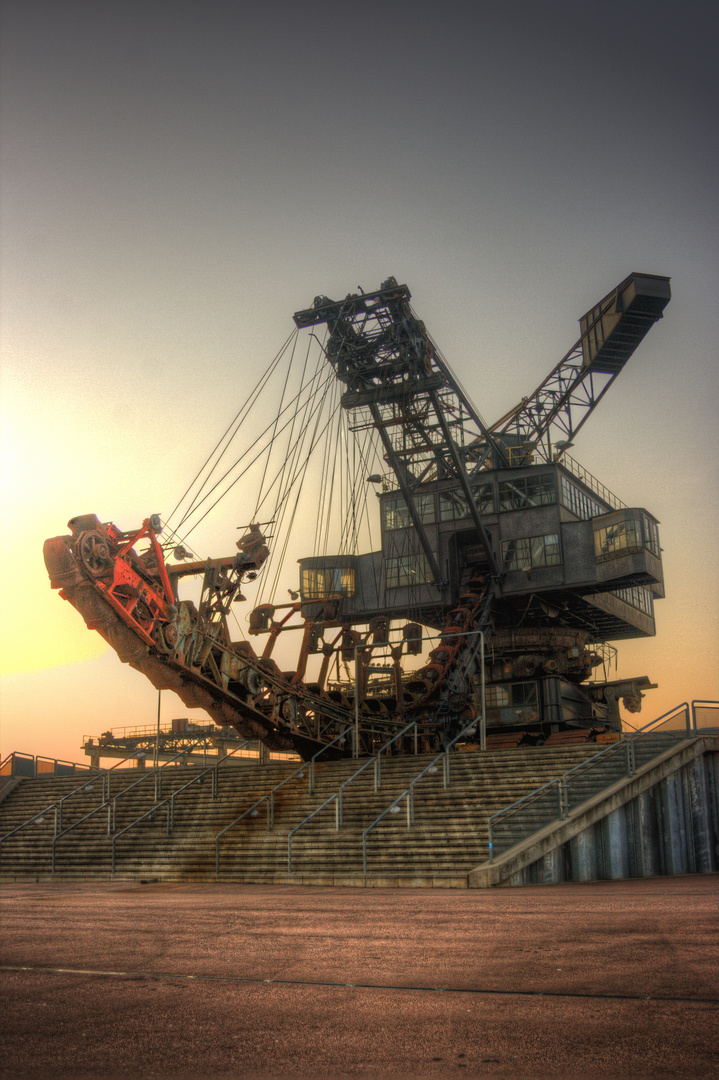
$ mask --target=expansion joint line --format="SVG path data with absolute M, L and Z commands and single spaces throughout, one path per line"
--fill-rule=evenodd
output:
M 478 996 L 494 996 L 583 999 L 649 1002 L 656 1003 L 719 1004 L 719 998 L 676 995 L 654 995 L 506 989 L 502 988 L 435 986 L 403 984 L 351 983 L 322 980 L 301 980 L 277 978 L 246 977 L 231 975 L 200 975 L 184 973 L 115 971 L 88 969 L 72 969 L 48 967 L 0 965 L 0 971 L 22 973 L 86 976 L 114 978 L 132 981 L 153 980 L 161 981 L 183 979 L 189 981 L 314 988 L 371 990 L 450 994 L 464 994 Z

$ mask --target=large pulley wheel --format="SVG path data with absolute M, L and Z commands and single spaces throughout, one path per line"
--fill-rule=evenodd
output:
M 155 626 L 153 633 L 153 637 L 160 652 L 166 655 L 172 655 L 176 651 L 179 640 L 179 634 L 176 625 L 172 623 L 162 623 L 158 621 Z
M 112 570 L 112 564 L 109 546 L 107 540 L 100 532 L 92 530 L 81 534 L 78 547 L 80 560 L 84 568 L 91 577 L 100 578 Z

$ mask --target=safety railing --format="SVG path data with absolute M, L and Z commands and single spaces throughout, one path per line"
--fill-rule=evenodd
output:
M 691 709 L 693 730 L 698 734 L 703 732 L 709 734 L 719 734 L 719 702 L 706 700 L 697 700 L 692 702 Z
M 635 730 L 634 734 L 664 731 L 672 731 L 683 732 L 689 735 L 693 732 L 692 717 L 692 708 L 688 702 L 683 702 L 664 714 Z
M 54 815 L 53 842 L 53 873 L 54 871 L 54 859 L 55 843 L 59 836 L 63 834 L 63 812 L 65 802 L 70 798 L 84 791 L 92 790 L 97 781 L 101 780 L 103 787 L 102 800 L 99 806 L 83 819 L 75 823 L 77 825 L 88 816 L 92 816 L 106 805 L 106 799 L 109 798 L 110 782 L 109 774 L 116 768 L 141 755 L 135 754 L 114 766 L 100 772 L 93 772 L 87 781 L 47 807 L 35 814 L 6 834 L 0 837 L 0 855 L 3 842 L 23 829 L 34 824 L 40 824 L 44 822 L 44 817 L 52 811 Z M 108 796 L 105 795 L 105 785 L 107 781 Z
M 148 779 L 154 779 L 154 798 L 156 802 L 162 798 L 162 784 L 165 769 L 190 753 L 201 744 L 200 740 L 184 748 L 161 765 L 156 765 L 149 771 L 132 784 L 125 788 L 108 802 L 108 822 L 107 831 L 108 835 L 113 835 L 116 825 L 116 812 L 118 799 L 125 796 L 134 790 Z
M 363 873 L 367 874 L 367 837 L 384 818 L 399 806 L 402 800 L 406 798 L 407 828 L 411 829 L 414 822 L 414 790 L 419 781 L 427 775 L 438 771 L 438 762 L 443 761 L 443 786 L 445 790 L 450 784 L 450 751 L 454 745 L 467 736 L 475 733 L 481 719 L 475 717 L 472 721 L 453 738 L 411 782 L 409 786 L 365 829 L 362 836 L 363 856 Z
M 626 505 L 583 466 L 565 452 L 559 462 L 571 473 L 614 509 L 626 509 Z
M 36 778 L 42 776 L 65 776 L 74 775 L 79 772 L 98 772 L 97 767 L 84 763 L 77 763 L 59 759 L 55 759 L 41 755 L 32 755 L 21 752 L 13 752 L 0 762 L 0 777 Z
M 255 801 L 252 805 L 216 835 L 216 876 L 220 874 L 220 840 L 231 830 L 248 816 L 254 817 L 259 816 L 259 808 L 263 803 L 267 803 L 267 831 L 270 831 L 274 823 L 274 805 L 276 792 L 295 778 L 303 779 L 306 772 L 309 772 L 309 793 L 313 794 L 315 783 L 315 766 L 317 759 L 337 743 L 346 741 L 352 730 L 349 724 L 343 731 L 330 742 L 324 746 L 311 758 L 309 763 L 304 762 L 288 776 L 272 788 L 270 792 Z
M 607 746 L 594 755 L 510 805 L 490 816 L 488 823 L 489 861 L 549 825 L 566 818 L 584 803 L 621 780 L 633 776 L 637 770 L 669 749 L 673 743 L 697 737 L 697 709 L 719 710 L 719 702 L 697 701 L 690 704 L 684 702 L 620 740 Z M 661 742 L 651 737 L 656 735 L 663 736 Z
M 56 850 L 58 841 L 63 837 L 93 817 L 106 808 L 108 813 L 107 830 L 108 837 L 114 826 L 116 810 L 116 800 L 149 778 L 155 777 L 157 791 L 157 780 L 155 776 L 164 766 L 155 767 L 120 792 L 113 798 L 111 794 L 111 774 L 129 761 L 136 760 L 144 760 L 146 756 L 144 751 L 138 751 L 105 770 L 101 775 L 103 783 L 103 800 L 97 807 L 65 829 L 60 828 L 55 830 L 52 846 L 52 860 L 51 869 L 52 873 L 56 873 Z
M 111 871 L 114 875 L 116 868 L 116 841 L 125 834 L 145 820 L 152 820 L 163 807 L 167 806 L 167 815 L 166 832 L 169 837 L 174 829 L 175 807 L 175 800 L 189 788 L 196 783 L 204 783 L 208 774 L 212 774 L 212 787 L 211 796 L 214 801 L 217 797 L 219 788 L 219 767 L 250 743 L 258 740 L 250 739 L 239 745 L 214 764 L 192 778 L 169 796 L 157 803 L 127 826 L 115 834 L 112 839 L 112 848 Z
M 418 724 L 414 720 L 398 733 L 385 742 L 373 756 L 369 758 L 346 780 L 341 784 L 337 792 L 333 793 L 327 800 L 314 810 L 288 834 L 288 872 L 292 874 L 292 842 L 295 835 L 318 814 L 328 806 L 335 802 L 335 829 L 339 829 L 343 823 L 343 795 L 347 786 L 371 765 L 374 764 L 374 793 L 381 789 L 381 756 L 393 744 L 413 730 L 414 734 L 414 755 L 418 752 Z
M 18 777 L 35 778 L 35 756 L 19 752 L 12 752 L 5 757 L 0 763 L 0 777 Z

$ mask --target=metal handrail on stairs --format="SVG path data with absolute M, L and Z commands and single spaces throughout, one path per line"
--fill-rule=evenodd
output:
M 682 739 L 697 738 L 696 707 L 719 707 L 719 702 L 697 701 L 690 704 L 684 702 L 632 733 L 609 745 L 579 764 L 489 817 L 488 824 L 489 862 L 492 863 L 497 850 L 495 842 L 497 825 L 524 811 L 528 812 L 530 819 L 525 826 L 524 839 L 555 821 L 564 820 L 579 806 L 619 780 L 633 776 L 637 769 L 637 745 L 649 745 L 642 740 L 648 735 L 662 733 Z M 570 795 L 570 783 L 611 760 L 614 755 L 624 757 L 622 771 L 618 777 L 599 774 L 599 782 L 594 784 L 590 791 L 582 791 L 580 800 L 573 805 Z M 685 715 L 684 731 L 676 728 L 661 732 L 662 726 L 673 721 L 683 711 Z M 536 808 L 532 819 L 533 806 L 548 796 L 551 791 L 555 793 L 547 799 L 548 807 L 542 819 L 538 821 Z M 513 837 L 506 850 L 520 841 Z M 654 756 L 664 753 L 664 749 L 658 749 Z
M 164 765 L 156 766 L 133 783 L 124 788 L 114 797 L 110 798 L 110 780 L 108 776 L 107 798 L 82 818 L 55 834 L 53 841 L 52 873 L 55 874 L 55 858 L 57 841 L 65 836 L 80 825 L 94 817 L 96 813 L 107 808 L 107 836 L 111 834 L 117 810 L 117 800 L 150 777 L 154 777 L 155 787 L 155 798 L 158 798 L 158 775 L 165 767 L 192 750 L 200 743 L 193 743 L 178 754 L 166 761 Z M 129 761 L 133 758 L 145 758 L 145 751 L 137 751 L 129 757 L 124 758 L 117 764 L 122 765 L 124 761 Z M 113 765 L 107 772 L 117 769 L 117 765 Z M 162 791 L 162 775 L 160 775 L 160 791 Z M 105 786 L 102 793 L 105 797 Z
M 154 799 L 159 800 L 162 795 L 163 770 L 170 765 L 193 751 L 197 746 L 204 744 L 204 740 L 197 740 L 174 755 L 161 765 L 155 765 L 152 770 L 147 772 L 135 782 L 122 790 L 112 800 L 108 800 L 108 819 L 107 836 L 112 835 L 116 822 L 116 810 L 117 800 L 132 791 L 150 777 L 154 778 L 155 786 Z
M 244 812 L 217 834 L 216 839 L 216 875 L 219 876 L 220 870 L 220 839 L 248 815 L 258 816 L 258 808 L 263 802 L 267 802 L 267 831 L 270 831 L 274 823 L 274 800 L 275 792 L 296 777 L 304 778 L 305 771 L 309 769 L 309 793 L 312 794 L 314 790 L 316 760 L 336 743 L 346 739 L 353 729 L 348 725 L 337 737 L 323 747 L 311 758 L 309 763 L 304 762 L 292 773 L 275 786 L 271 791 L 257 800 Z
M 131 760 L 145 757 L 143 750 L 136 752 L 109 768 L 99 771 L 93 771 L 92 775 L 80 786 L 39 812 L 34 814 L 24 822 L 0 838 L 0 856 L 3 842 L 29 825 L 42 822 L 44 815 L 54 810 L 53 851 L 53 873 L 54 871 L 54 854 L 55 842 L 59 836 L 71 829 L 63 830 L 62 825 L 63 808 L 66 800 L 79 793 L 93 787 L 99 778 L 102 782 L 102 802 L 90 816 L 105 806 L 109 798 L 110 786 L 110 772 Z M 105 786 L 107 780 L 107 797 Z
M 413 721 L 381 746 L 377 752 L 371 757 L 345 781 L 340 786 L 327 800 L 313 811 L 297 826 L 288 835 L 288 873 L 292 873 L 292 837 L 322 810 L 336 800 L 335 817 L 335 829 L 339 829 L 343 822 L 343 793 L 345 788 L 370 765 L 374 763 L 374 788 L 375 794 L 381 787 L 381 755 L 395 742 L 406 735 L 410 730 L 414 729 L 414 755 L 418 752 L 418 727 L 417 722 Z
M 167 823 L 166 828 L 167 836 L 171 835 L 174 825 L 174 806 L 176 797 L 185 791 L 195 783 L 202 782 L 208 773 L 212 773 L 212 800 L 216 799 L 218 794 L 218 773 L 219 767 L 235 754 L 248 745 L 257 741 L 253 738 L 245 741 L 221 758 L 214 764 L 193 777 L 169 796 L 157 803 L 127 826 L 115 834 L 112 839 L 112 858 L 111 873 L 115 874 L 116 862 L 116 841 L 122 836 L 147 818 L 153 819 L 163 806 L 167 806 Z
M 423 777 L 437 767 L 437 763 L 443 758 L 443 786 L 446 790 L 450 783 L 449 750 L 459 741 L 468 734 L 473 733 L 480 722 L 480 718 L 476 717 L 449 742 L 444 748 L 422 771 L 410 784 L 375 820 L 363 833 L 362 839 L 363 851 L 363 873 L 367 874 L 367 838 L 369 834 L 403 799 L 407 798 L 407 828 L 410 829 L 414 820 L 414 787 Z

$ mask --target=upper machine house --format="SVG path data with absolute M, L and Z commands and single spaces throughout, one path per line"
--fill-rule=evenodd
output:
M 653 599 L 664 595 L 658 522 L 646 509 L 625 507 L 605 488 L 570 459 L 559 462 L 483 471 L 472 480 L 473 499 L 484 523 L 500 573 L 495 593 L 520 608 L 534 595 L 551 612 L 561 613 L 561 624 L 591 630 L 606 640 L 654 634 Z M 383 550 L 364 555 L 301 559 L 300 589 L 303 602 L 331 598 L 338 602 L 337 621 L 359 623 L 383 613 L 395 619 L 422 611 L 431 625 L 433 608 L 455 602 L 468 574 L 486 569 L 487 558 L 471 519 L 467 498 L 456 482 L 438 480 L 416 486 L 411 494 L 442 577 L 435 581 L 426 554 L 420 549 L 405 497 L 385 481 L 379 496 Z

